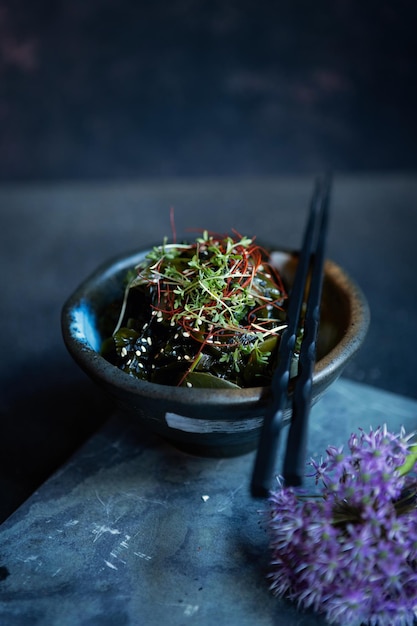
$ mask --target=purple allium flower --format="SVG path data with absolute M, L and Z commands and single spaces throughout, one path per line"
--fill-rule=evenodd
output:
M 348 451 L 344 452 L 342 448 L 329 448 L 325 459 L 318 463 L 311 461 L 317 483 L 321 485 L 321 494 L 309 496 L 279 483 L 279 488 L 270 495 L 269 522 L 271 555 L 270 588 L 275 595 L 296 601 L 299 607 L 312 609 L 324 614 L 329 623 L 357 626 L 364 624 L 372 626 L 411 626 L 417 616 L 417 478 L 415 474 L 400 471 L 410 452 L 412 434 L 407 436 L 403 430 L 397 435 L 388 432 L 386 426 L 366 433 L 352 434 L 348 442 Z

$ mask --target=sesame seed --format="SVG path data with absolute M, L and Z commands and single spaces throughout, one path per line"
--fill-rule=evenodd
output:
M 191 382 L 187 381 L 186 384 L 187 387 L 190 388 L 193 386 Z
M 147 342 L 150 347 L 152 344 L 152 340 L 150 336 L 147 337 Z
M 141 352 L 140 350 L 136 350 L 135 352 L 136 356 L 139 356 L 137 357 L 141 356 Z
M 141 346 L 142 353 L 146 353 L 147 352 L 147 348 L 145 346 Z
M 126 347 L 122 347 L 121 352 L 121 356 L 123 357 L 127 356 L 128 353 Z
M 190 337 L 190 333 L 186 331 L 183 332 L 183 337 L 187 338 Z
M 183 358 L 185 358 L 183 359 L 187 361 L 191 360 L 191 357 L 187 354 L 185 354 Z

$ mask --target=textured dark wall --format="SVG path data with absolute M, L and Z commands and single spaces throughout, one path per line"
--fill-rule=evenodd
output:
M 16 0 L 0 3 L 0 176 L 1 180 L 178 175 L 308 173 L 328 167 L 337 170 L 411 170 L 417 166 L 416 81 L 415 0 L 349 2 L 345 0 L 257 0 L 155 0 L 151 2 L 128 0 Z

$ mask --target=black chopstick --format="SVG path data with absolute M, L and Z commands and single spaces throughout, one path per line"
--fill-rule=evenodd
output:
M 305 294 L 307 280 L 313 255 L 319 260 L 323 253 L 318 247 L 324 248 L 325 234 L 327 223 L 328 201 L 330 190 L 330 181 L 327 177 L 324 181 L 317 180 L 310 204 L 309 213 L 294 281 L 290 295 L 287 313 L 287 326 L 280 340 L 278 363 L 271 382 L 272 396 L 272 401 L 267 408 L 261 431 L 251 483 L 251 492 L 254 497 L 266 497 L 270 493 L 284 414 L 288 401 L 290 370 L 299 327 L 300 316 Z M 306 423 L 307 415 L 302 416 L 301 410 L 308 413 L 309 403 L 302 408 L 300 401 L 297 406 L 298 414 L 297 423 L 292 438 L 292 447 L 297 447 L 298 428 Z M 292 474 L 293 468 L 289 467 L 288 475 Z M 298 393 L 294 389 L 294 394 L 298 397 Z M 310 300 L 307 305 L 312 306 Z M 320 264 L 315 263 L 316 268 Z
M 328 181 L 327 191 L 323 198 L 319 218 L 316 250 L 312 258 L 312 267 L 310 277 L 310 283 L 304 322 L 304 333 L 298 363 L 298 375 L 295 386 L 292 405 L 292 414 L 286 446 L 283 468 L 283 475 L 284 483 L 288 486 L 298 486 L 302 484 L 305 471 L 305 464 L 308 430 L 308 418 L 311 404 L 312 392 L 312 379 L 316 356 L 316 346 L 320 315 L 320 310 L 325 252 L 325 242 L 328 222 L 330 181 Z

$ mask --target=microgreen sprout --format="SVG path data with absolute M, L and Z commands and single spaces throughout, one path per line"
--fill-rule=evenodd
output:
M 169 246 L 165 243 L 159 248 L 154 248 L 147 257 L 147 261 L 137 266 L 138 278 L 134 284 L 160 282 L 159 299 L 156 306 L 166 317 L 190 331 L 194 331 L 203 325 L 210 326 L 210 331 L 205 330 L 205 335 L 232 333 L 246 333 L 251 330 L 269 334 L 275 330 L 270 318 L 266 329 L 261 323 L 257 325 L 257 317 L 266 318 L 265 312 L 266 306 L 281 310 L 286 294 L 280 278 L 274 269 L 266 266 L 261 249 L 252 239 L 245 237 L 233 238 L 229 236 L 218 238 L 204 231 L 202 237 L 198 237 L 195 243 Z M 242 320 L 253 310 L 256 305 L 258 316 L 251 315 L 251 321 L 242 325 Z M 255 279 L 261 276 L 262 286 Z M 270 290 L 262 289 L 267 282 Z
M 268 384 L 273 370 L 280 336 L 286 325 L 286 290 L 279 273 L 269 262 L 268 254 L 251 238 L 236 234 L 218 236 L 205 231 L 191 243 L 168 243 L 166 238 L 160 246 L 155 246 L 137 266 L 133 277 L 130 271 L 119 316 L 112 338 L 103 348 L 109 359 L 131 375 L 157 382 L 190 386 L 200 385 L 245 386 Z

